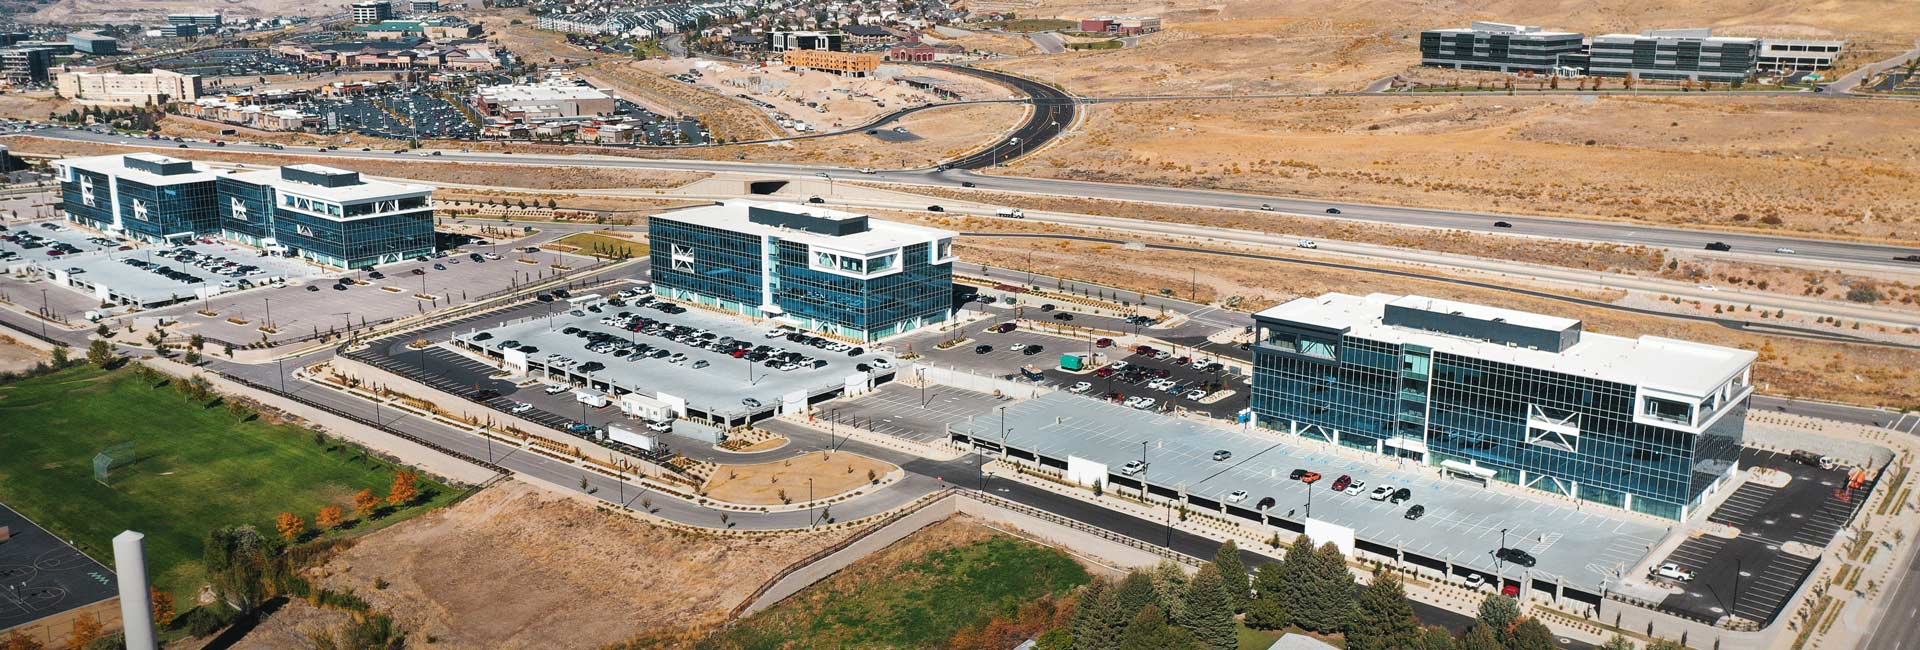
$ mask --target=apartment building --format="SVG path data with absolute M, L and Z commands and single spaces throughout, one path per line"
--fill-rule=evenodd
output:
M 728 200 L 717 204 L 655 215 L 649 219 L 652 278 L 657 294 L 868 343 L 952 318 L 952 277 L 954 232 L 874 219 L 864 215 L 793 203 Z
M 1651 336 L 1628 338 L 1585 332 L 1579 320 L 1418 296 L 1328 294 L 1293 301 L 1256 313 L 1252 413 L 1258 427 L 1439 467 L 1449 476 L 1476 482 L 1499 481 L 1673 520 L 1685 520 L 1706 496 L 1724 486 L 1738 466 L 1755 352 Z

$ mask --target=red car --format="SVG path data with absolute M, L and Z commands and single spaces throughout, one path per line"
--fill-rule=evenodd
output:
M 1094 372 L 1095 376 L 1103 378 L 1113 375 L 1115 371 L 1110 367 L 1103 367 L 1098 369 Z
M 1156 350 L 1152 346 L 1146 345 L 1140 345 L 1135 348 L 1135 352 L 1138 354 L 1147 355 L 1155 354 Z
M 1504 596 L 1513 597 L 1518 597 L 1520 590 L 1517 584 L 1509 583 L 1501 587 L 1501 592 Z
M 1101 338 L 1096 340 L 1095 345 L 1098 348 L 1104 348 L 1111 347 L 1115 342 L 1110 338 Z
M 747 349 L 736 349 L 731 352 L 731 356 L 734 358 L 740 358 L 744 357 L 747 352 Z
M 1331 489 L 1336 492 L 1343 491 L 1352 484 L 1350 475 L 1341 475 L 1331 484 Z

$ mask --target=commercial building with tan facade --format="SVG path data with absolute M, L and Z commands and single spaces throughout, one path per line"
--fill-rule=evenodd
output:
M 162 69 L 157 69 L 147 73 L 131 74 L 90 71 L 61 72 L 56 76 L 56 87 L 60 95 L 84 104 L 157 105 L 172 102 L 191 102 L 197 100 L 201 92 L 199 76 L 179 73 Z
M 802 68 L 832 72 L 837 74 L 861 77 L 869 76 L 876 71 L 881 61 L 881 55 L 873 53 L 855 53 L 820 50 L 790 50 L 782 54 L 784 62 L 788 65 Z

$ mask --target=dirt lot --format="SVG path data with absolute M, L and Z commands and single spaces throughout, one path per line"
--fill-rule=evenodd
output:
M 323 584 L 335 590 L 350 589 L 382 611 L 389 611 L 414 638 L 433 638 L 440 648 L 549 648 L 562 638 L 566 647 L 598 647 L 641 635 L 671 639 L 693 639 L 722 621 L 729 610 L 787 564 L 847 534 L 843 532 L 792 535 L 768 539 L 725 538 L 678 532 L 604 511 L 575 498 L 553 494 L 515 481 L 490 488 L 457 505 L 372 535 L 321 568 Z
M 1079 133 L 1016 165 L 1011 174 L 1262 191 L 1311 197 L 1432 207 L 1578 216 L 1759 231 L 1786 231 L 1854 239 L 1920 241 L 1914 216 L 1920 207 L 1920 105 L 1773 97 L 1366 97 L 1255 100 L 1201 100 L 1094 106 Z M 1834 191 L 1839 179 L 1850 179 L 1846 191 Z
M 340 5 L 292 0 L 58 0 L 24 19 L 30 22 L 76 24 L 147 24 L 157 21 L 163 22 L 166 14 L 201 12 L 218 12 L 230 17 L 317 16 L 341 10 Z
M 706 495 L 716 500 L 738 504 L 771 505 L 808 500 L 810 479 L 813 500 L 824 499 L 870 484 L 869 473 L 881 478 L 898 468 L 886 462 L 842 451 L 837 453 L 819 452 L 773 462 L 743 465 L 721 465 L 716 467 L 704 488 Z
M 65 99 L 55 97 L 52 91 L 32 91 L 30 92 L 8 92 L 0 95 L 0 119 L 22 120 L 27 119 L 44 121 L 53 113 L 65 113 L 79 106 Z
M 697 69 L 701 74 L 693 86 L 699 90 L 730 97 L 743 94 L 774 105 L 775 109 L 757 108 L 765 112 L 777 111 L 790 119 L 806 122 L 820 130 L 833 130 L 863 124 L 882 114 L 910 105 L 941 101 L 939 97 L 878 76 L 859 78 L 801 70 L 793 70 L 784 65 L 744 66 L 726 62 L 697 61 L 688 59 L 655 59 L 636 63 L 638 67 L 660 75 L 681 74 Z M 961 89 L 961 99 L 1005 98 L 1009 91 L 965 75 L 922 66 L 889 65 L 882 71 L 895 70 L 901 75 L 926 76 L 947 80 Z M 816 102 L 825 112 L 806 106 L 806 102 Z
M 36 348 L 29 347 L 10 336 L 0 335 L 0 373 L 24 371 L 30 368 L 36 363 L 51 361 L 51 355 Z
M 1338 292 L 1362 295 L 1373 292 L 1427 295 L 1582 319 L 1590 331 L 1626 336 L 1651 335 L 1699 341 L 1760 352 L 1753 375 L 1764 393 L 1872 406 L 1920 407 L 1911 385 L 1920 377 L 1920 352 L 1873 346 L 1819 342 L 1738 332 L 1714 325 L 1586 307 L 1499 291 L 1368 273 L 1253 260 L 1222 264 L 1220 257 L 1202 254 L 1128 250 L 1116 245 L 1082 242 L 961 237 L 955 252 L 969 261 L 1009 268 L 1027 268 L 1029 251 L 1034 272 L 1151 293 L 1174 287 L 1184 294 L 1192 269 L 1210 269 L 1198 278 L 1198 299 L 1204 302 L 1231 296 L 1243 296 L 1242 310 L 1258 310 L 1293 298 Z M 927 218 L 923 216 L 905 220 L 956 230 L 993 232 L 1026 227 L 993 219 Z M 1554 291 L 1601 300 L 1620 300 L 1619 292 L 1601 295 Z M 1689 304 L 1682 307 L 1712 314 L 1714 304 Z M 1100 235 L 1096 232 L 1054 227 L 1060 233 Z
M 417 156 L 394 155 L 395 160 L 345 159 L 311 156 L 196 150 L 163 150 L 166 155 L 185 159 L 258 165 L 320 164 L 351 169 L 372 176 L 410 179 L 428 182 L 493 187 L 506 186 L 533 189 L 563 189 L 652 188 L 676 187 L 711 176 L 707 173 L 654 170 L 543 166 L 534 168 L 506 163 L 445 163 L 429 162 Z M 6 140 L 16 152 L 54 154 L 69 156 L 95 155 L 152 150 L 138 147 L 66 141 L 34 137 L 15 137 Z

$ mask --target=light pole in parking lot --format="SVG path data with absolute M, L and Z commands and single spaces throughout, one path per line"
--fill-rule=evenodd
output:
M 835 196 L 834 185 L 834 181 L 831 175 L 825 172 L 821 172 L 815 174 L 815 175 L 828 181 L 829 185 L 829 197 Z
M 271 309 L 271 303 L 270 298 L 263 298 L 265 305 L 265 326 L 270 329 L 272 328 Z

